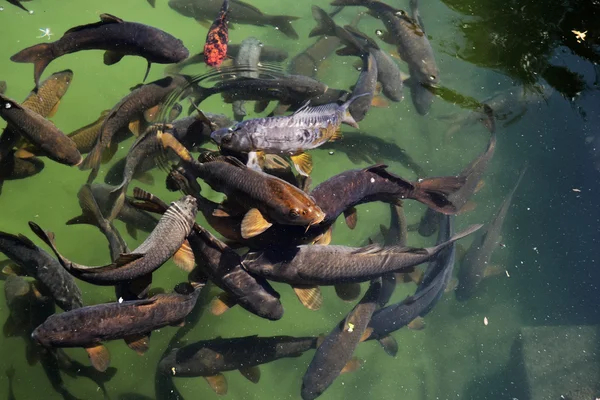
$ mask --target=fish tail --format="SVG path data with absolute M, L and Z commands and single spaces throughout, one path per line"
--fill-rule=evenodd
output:
M 413 183 L 414 189 L 408 197 L 418 201 L 443 214 L 453 214 L 458 211 L 457 206 L 451 202 L 450 195 L 460 190 L 466 181 L 465 177 L 453 176 L 444 177 L 428 178 Z
M 95 170 L 99 168 L 102 160 L 103 147 L 99 141 L 96 144 L 79 166 L 79 170 L 86 170 L 93 169 Z
M 299 37 L 296 31 L 291 24 L 292 21 L 299 19 L 299 17 L 280 15 L 282 16 L 270 16 L 267 23 L 275 27 L 283 33 L 288 37 L 292 39 L 298 39 Z
M 70 269 L 70 263 L 66 262 L 66 260 L 58 251 L 55 244 L 55 234 L 49 231 L 44 231 L 40 226 L 33 222 L 29 220 L 29 225 L 31 230 L 45 243 L 49 246 L 65 269 Z
M 54 43 L 41 43 L 22 50 L 11 57 L 11 61 L 21 63 L 34 63 L 34 77 L 36 88 L 38 87 L 40 78 L 47 65 L 55 59 L 55 56 L 53 52 L 54 47 Z
M 336 36 L 335 24 L 331 17 L 321 8 L 313 4 L 312 9 L 312 13 L 313 17 L 317 23 L 317 26 L 309 33 L 309 37 L 320 36 L 324 35 L 329 36 Z
M 436 245 L 436 249 L 440 249 L 446 247 L 451 244 L 475 232 L 480 229 L 483 225 L 484 224 L 476 224 L 470 226 L 464 230 L 454 235 L 447 241 L 437 246 Z
M 109 198 L 109 202 L 113 204 L 111 210 L 110 215 L 107 216 L 107 221 L 112 222 L 118 216 L 124 204 L 124 202 L 128 185 L 125 181 L 124 183 L 120 185 L 111 191 Z

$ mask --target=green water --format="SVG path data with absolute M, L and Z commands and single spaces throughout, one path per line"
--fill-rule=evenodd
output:
M 480 100 L 524 82 L 533 83 L 543 76 L 558 90 L 545 102 L 530 105 L 523 117 L 508 127 L 499 126 L 497 151 L 485 178 L 485 187 L 475 195 L 476 209 L 457 218 L 457 231 L 473 223 L 486 223 L 511 188 L 526 160 L 531 165 L 515 198 L 502 234 L 505 248 L 496 250 L 493 261 L 510 272 L 485 282 L 475 298 L 459 304 L 452 294 L 445 296 L 426 319 L 427 328 L 421 331 L 402 329 L 394 334 L 401 350 L 395 358 L 388 357 L 375 341 L 359 345 L 356 354 L 364 363 L 359 371 L 339 377 L 321 398 L 326 399 L 527 399 L 525 377 L 514 361 L 513 346 L 524 326 L 598 323 L 598 222 L 599 172 L 594 169 L 594 157 L 600 157 L 588 144 L 597 133 L 599 104 L 592 62 L 597 52 L 597 7 L 562 3 L 545 8 L 523 1 L 510 7 L 499 2 L 432 2 L 421 4 L 421 12 L 436 55 L 443 85 Z M 71 27 L 96 21 L 100 13 L 111 13 L 121 18 L 158 27 L 181 39 L 193 55 L 202 49 L 207 28 L 171 10 L 163 0 L 153 9 L 143 0 L 91 2 L 86 0 L 36 0 L 24 3 L 34 11 L 32 16 L 3 1 L 0 16 L 0 79 L 8 81 L 8 96 L 21 102 L 33 87 L 33 66 L 13 63 L 8 58 L 23 48 L 39 42 L 40 29 L 50 28 L 55 40 Z M 102 265 L 110 262 L 105 239 L 93 226 L 65 226 L 67 220 L 81 213 L 76 196 L 88 173 L 47 161 L 43 172 L 29 179 L 5 182 L 0 201 L 0 230 L 33 237 L 26 223 L 31 220 L 56 233 L 58 247 L 68 258 L 85 265 Z M 465 111 L 438 99 L 426 117 L 416 115 L 407 89 L 404 102 L 371 109 L 359 129 L 403 148 L 431 176 L 456 174 L 486 148 L 488 136 L 482 125 L 467 126 L 447 141 L 444 137 L 448 124 L 438 116 Z M 61 57 L 51 64 L 43 75 L 69 68 L 75 73 L 71 86 L 52 121 L 66 133 L 95 120 L 102 110 L 109 109 L 142 80 L 147 62 L 141 58 L 127 56 L 115 66 L 104 66 L 100 51 L 85 51 Z M 237 307 L 218 318 L 205 312 L 197 326 L 183 339 L 187 343 L 218 336 L 277 335 L 309 336 L 328 332 L 353 306 L 338 300 L 332 288 L 323 288 L 325 303 L 317 313 L 303 309 L 288 285 L 273 284 L 281 294 L 286 315 L 278 322 L 265 321 Z M 117 375 L 106 385 L 111 399 L 133 392 L 154 398 L 155 367 L 177 327 L 167 327 L 153 333 L 150 352 L 140 358 L 121 341 L 107 343 Z M 284 359 L 262 366 L 260 383 L 252 384 L 236 372 L 225 372 L 229 385 L 228 399 L 300 399 L 301 378 L 313 355 L 310 351 L 297 359 Z M 237 44 L 250 35 L 295 55 L 315 40 L 306 38 L 314 25 L 309 4 L 329 9 L 326 1 L 303 2 L 258 0 L 251 3 L 269 14 L 288 14 L 302 18 L 293 23 L 301 39 L 293 41 L 272 28 L 238 25 L 230 32 L 230 41 Z M 28 366 L 21 338 L 1 338 L 0 343 L 0 371 L 14 365 L 16 399 L 61 398 L 52 388 L 39 365 Z M 341 218 L 335 225 L 333 244 L 361 245 L 390 219 L 387 205 L 372 203 L 358 207 L 359 223 L 351 232 Z M 314 185 L 342 171 L 370 165 L 352 163 L 342 151 L 314 150 Z M 332 56 L 324 63 L 317 77 L 331 87 L 348 88 L 358 77 L 352 58 Z M 184 398 L 218 399 L 202 378 L 174 380 Z M 89 379 L 64 377 L 67 389 L 81 399 L 100 399 L 103 395 Z M 154 286 L 170 289 L 187 276 L 170 261 L 154 273 Z M 114 301 L 114 291 L 80 282 L 86 305 Z M 155 185 L 135 184 L 170 201 L 178 197 L 164 188 L 164 171 L 154 170 Z M 418 178 L 398 160 L 371 154 L 376 161 L 387 163 L 392 172 L 409 179 Z M 215 96 L 202 103 L 202 110 L 231 115 L 231 108 Z M 425 209 L 420 203 L 406 202 L 408 223 L 417 222 Z M 414 284 L 399 285 L 391 302 L 397 302 L 415 291 Z M 371 35 L 381 26 L 377 20 L 365 16 L 359 27 Z M 422 238 L 415 231 L 409 235 L 409 246 L 431 245 L 436 238 Z M 569 29 L 589 30 L 586 44 L 576 44 Z M 357 10 L 345 9 L 335 20 L 340 25 L 350 23 Z M 87 356 L 82 349 L 66 349 L 69 355 L 87 365 Z M 142 243 L 126 235 L 123 223 L 115 222 L 131 249 Z M 153 65 L 148 82 L 163 76 L 164 65 Z M 121 144 L 114 161 L 125 156 L 133 139 Z M 9 314 L 3 297 L 0 301 L 0 322 Z M 408 9 L 407 1 L 389 0 L 393 6 Z M 6 392 L 8 382 L 2 373 L 0 388 Z M 99 182 L 111 164 L 102 166 Z M 548 65 L 560 66 L 561 75 Z M 471 237 L 460 242 L 466 248 Z

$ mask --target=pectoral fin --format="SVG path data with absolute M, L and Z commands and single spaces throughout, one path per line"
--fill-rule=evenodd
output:
M 244 239 L 248 239 L 256 236 L 262 233 L 272 226 L 272 224 L 266 220 L 258 209 L 252 209 L 247 212 L 241 223 L 241 235 Z
M 363 342 L 370 338 L 370 337 L 374 330 L 370 327 L 367 327 L 361 336 L 360 341 L 361 342 Z
M 408 328 L 414 330 L 421 330 L 425 328 L 425 323 L 423 318 L 422 317 L 418 317 L 413 320 L 407 325 Z
M 124 337 L 124 340 L 128 347 L 136 352 L 138 355 L 143 356 L 149 349 L 149 340 L 150 338 L 148 334 L 141 334 L 137 335 L 133 335 Z
M 292 286 L 298 298 L 303 305 L 307 308 L 311 310 L 318 310 L 322 305 L 323 300 L 321 291 L 318 286 Z
M 156 105 L 144 111 L 144 119 L 148 122 L 155 122 L 157 117 L 158 117 L 160 110 L 160 105 Z
M 182 245 L 173 256 L 173 260 L 176 265 L 182 270 L 187 272 L 191 272 L 195 265 L 195 260 L 193 252 L 188 241 L 189 240 L 185 240 Z
M 345 210 L 344 211 L 344 215 L 347 226 L 351 229 L 355 229 L 357 222 L 357 211 L 355 207 L 352 207 Z
M 309 176 L 313 168 L 313 164 L 311 155 L 307 153 L 301 153 L 301 154 L 290 157 L 296 169 L 300 174 L 305 176 Z
M 341 371 L 340 374 L 348 373 L 349 372 L 353 372 L 359 369 L 361 365 L 360 359 L 356 358 L 352 358 L 344 367 Z
M 214 297 L 210 304 L 209 308 L 211 313 L 216 316 L 219 316 L 223 314 L 231 308 L 237 304 L 236 302 L 230 294 L 226 292 L 223 292 L 218 295 Z
M 378 339 L 378 341 L 383 348 L 386 353 L 394 358 L 397 354 L 398 350 L 398 345 L 395 339 L 390 335 L 389 335 L 382 338 Z
M 106 348 L 102 345 L 95 345 L 97 346 L 86 347 L 85 349 L 88 354 L 91 363 L 94 368 L 100 372 L 104 372 L 109 367 L 110 361 L 110 354 Z
M 104 64 L 108 66 L 113 65 L 119 62 L 124 56 L 124 54 L 122 53 L 117 52 L 113 51 L 106 51 L 104 54 Z
M 212 376 L 205 377 L 205 379 L 208 383 L 211 388 L 216 394 L 221 395 L 226 395 L 228 387 L 226 379 L 223 374 L 219 374 Z
M 260 379 L 261 374 L 260 370 L 258 366 L 254 366 L 250 367 L 244 367 L 239 369 L 240 373 L 247 379 L 251 382 L 254 383 L 258 383 Z

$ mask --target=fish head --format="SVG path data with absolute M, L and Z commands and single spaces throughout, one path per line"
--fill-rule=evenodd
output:
M 171 208 L 174 208 L 175 212 L 180 216 L 184 218 L 186 222 L 187 222 L 191 225 L 195 222 L 196 216 L 198 209 L 197 200 L 193 196 L 187 195 L 176 201 L 171 203 Z
M 242 267 L 252 274 L 259 276 L 259 277 L 268 279 L 273 276 L 274 272 L 274 265 L 264 256 L 263 252 L 248 252 L 244 257 L 242 263 Z
M 290 80 L 290 86 L 293 91 L 299 94 L 301 94 L 306 98 L 310 98 L 318 96 L 323 94 L 328 90 L 328 86 L 314 79 L 307 76 L 301 75 L 291 75 L 285 78 Z
M 246 130 L 239 124 L 229 128 L 224 128 L 214 131 L 211 135 L 211 139 L 222 148 L 236 152 L 247 152 L 255 150 L 253 147 L 251 140 Z
M 23 109 L 20 104 L 19 104 L 11 99 L 3 95 L 0 95 L 0 115 L 9 115 L 14 114 L 14 111 Z
M 73 78 L 73 71 L 69 69 L 66 70 L 62 71 L 53 74 L 51 78 L 52 79 L 51 83 L 51 90 L 61 99 L 66 93 Z

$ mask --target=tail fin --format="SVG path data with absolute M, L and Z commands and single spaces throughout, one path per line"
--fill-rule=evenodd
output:
M 420 202 L 441 213 L 446 214 L 453 214 L 458 211 L 457 206 L 447 197 L 451 194 L 456 192 L 462 188 L 466 181 L 465 177 L 456 176 L 450 176 L 446 177 L 427 178 L 414 183 L 415 188 L 409 197 Z
M 41 75 L 49 63 L 54 60 L 55 57 L 53 53 L 53 43 L 41 43 L 22 50 L 11 57 L 11 61 L 21 63 L 34 63 L 34 79 L 37 89 Z
M 313 4 L 312 9 L 312 13 L 313 17 L 317 23 L 317 26 L 309 33 L 309 37 L 320 36 L 324 35 L 329 36 L 336 36 L 335 22 L 332 19 L 323 9 Z
M 96 144 L 79 166 L 80 170 L 87 170 L 91 169 L 95 170 L 99 168 L 102 160 L 103 147 L 98 140 Z
M 32 231 L 45 243 L 49 246 L 56 256 L 63 267 L 68 270 L 70 269 L 70 264 L 58 251 L 55 245 L 55 238 L 54 233 L 48 231 L 44 231 L 40 226 L 33 222 L 29 220 L 29 225 Z
M 273 26 L 277 28 L 288 37 L 292 39 L 298 39 L 299 37 L 297 33 L 291 24 L 292 21 L 299 19 L 299 17 L 289 16 L 270 16 L 269 19 L 268 24 Z

